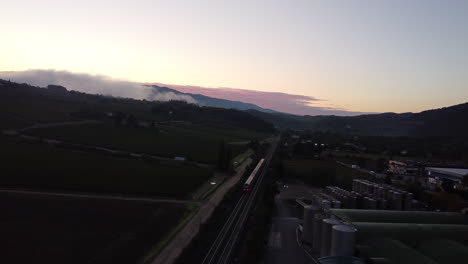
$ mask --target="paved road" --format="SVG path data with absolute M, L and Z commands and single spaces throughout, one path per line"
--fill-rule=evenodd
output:
M 308 196 L 310 194 L 310 190 L 300 185 L 292 184 L 294 185 L 288 185 L 288 188 L 281 188 L 281 192 L 275 198 L 275 216 L 272 220 L 272 227 L 269 236 L 265 259 L 265 264 L 282 264 L 286 263 L 295 264 L 299 264 L 314 263 L 301 247 L 296 233 L 300 220 L 296 216 L 296 207 L 287 201 L 304 196 Z
M 184 249 L 198 233 L 201 224 L 205 223 L 228 191 L 238 183 L 242 176 L 247 166 L 251 163 L 251 159 L 247 159 L 245 162 L 236 168 L 236 174 L 223 183 L 210 197 L 208 201 L 202 205 L 196 214 L 184 227 L 154 259 L 150 264 L 170 264 L 174 262 Z
M 337 161 L 337 163 L 350 168 L 360 171 L 367 174 L 372 175 L 377 178 L 385 178 L 386 176 L 386 174 L 382 173 L 375 173 L 377 172 L 371 173 L 371 171 L 363 168 L 352 168 L 353 165 L 352 164 L 348 164 L 343 162 Z

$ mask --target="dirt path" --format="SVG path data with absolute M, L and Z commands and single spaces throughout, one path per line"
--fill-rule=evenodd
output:
M 37 195 L 48 196 L 67 197 L 82 198 L 101 199 L 118 200 L 133 201 L 156 202 L 174 203 L 183 204 L 197 204 L 201 205 L 204 201 L 190 200 L 185 200 L 153 197 L 147 196 L 130 196 L 106 194 L 81 193 L 73 192 L 62 192 L 44 191 L 40 191 L 21 189 L 0 189 L 0 193 L 11 193 L 20 194 Z
M 84 120 L 80 121 L 70 121 L 64 122 L 48 123 L 38 124 L 23 128 L 19 129 L 16 129 L 16 131 L 20 132 L 25 131 L 30 129 L 43 128 L 58 126 L 74 125 L 89 124 L 95 124 L 102 123 L 101 121 L 93 120 Z
M 224 182 L 212 195 L 200 208 L 198 212 L 193 217 L 184 227 L 169 243 L 159 254 L 154 260 L 149 263 L 154 264 L 172 264 L 183 251 L 183 250 L 197 234 L 201 225 L 209 218 L 217 206 L 222 200 L 224 196 L 230 189 L 236 185 L 241 178 L 247 166 L 251 163 L 251 159 L 248 159 L 236 169 L 236 174 Z

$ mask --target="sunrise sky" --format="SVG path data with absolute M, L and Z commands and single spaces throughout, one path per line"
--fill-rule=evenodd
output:
M 16 0 L 1 2 L 0 29 L 0 71 L 21 71 L 31 69 L 51 69 L 90 74 L 100 74 L 119 79 L 145 83 L 159 83 L 198 86 L 212 88 L 222 87 L 299 95 L 318 99 L 307 103 L 312 107 L 334 108 L 357 112 L 413 112 L 468 102 L 468 1 L 460 0 L 333 0 L 235 1 L 173 0 L 169 1 L 143 0 L 82 1 L 52 0 L 32 1 Z

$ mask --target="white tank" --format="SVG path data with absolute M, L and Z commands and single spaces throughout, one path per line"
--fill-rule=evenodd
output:
M 374 184 L 373 187 L 373 193 L 374 197 L 378 197 L 377 196 L 379 192 L 379 186 L 376 184 Z
M 331 245 L 330 256 L 354 256 L 354 250 L 356 238 L 357 229 L 351 226 L 347 225 L 334 225 L 332 228 L 331 241 Z
M 319 252 L 321 249 L 321 237 L 322 221 L 325 217 L 325 215 L 321 214 L 315 214 L 313 222 L 314 222 L 313 227 L 313 240 L 312 247 L 314 251 Z
M 341 203 L 341 208 L 350 208 L 350 201 L 348 193 L 347 195 L 343 195 L 341 198 L 341 200 L 340 200 L 342 204 Z
M 388 190 L 387 193 L 387 201 L 388 199 L 391 203 L 393 200 L 393 195 L 394 191 L 392 190 Z
M 320 210 L 321 209 L 317 206 L 314 205 L 304 206 L 304 218 L 303 227 L 302 240 L 308 244 L 312 244 L 313 242 L 313 231 L 314 217 Z
M 379 199 L 379 204 L 378 206 L 380 210 L 387 210 L 388 206 L 387 200 L 383 199 L 381 199 L 380 201 Z
M 322 200 L 322 204 L 321 202 L 322 208 L 327 209 L 331 208 L 331 201 L 327 200 Z
M 377 200 L 370 198 L 368 198 L 368 209 L 372 210 L 376 210 L 377 208 Z
M 355 196 L 350 196 L 349 199 L 349 208 L 352 209 L 356 209 L 357 207 L 357 197 Z
M 332 205 L 332 207 L 338 209 L 342 208 L 342 204 L 341 201 L 337 200 L 333 200 Z
M 378 189 L 378 198 L 383 199 L 385 199 L 384 188 L 381 186 L 379 186 Z
M 331 218 L 326 218 L 328 219 L 323 219 L 322 223 L 321 234 L 320 256 L 323 257 L 330 256 L 331 240 L 331 233 L 333 225 L 337 225 L 341 224 L 341 221 Z
M 412 209 L 413 194 L 411 193 L 405 193 L 404 200 L 404 208 L 402 208 L 406 211 L 411 211 Z
M 402 210 L 402 207 L 403 197 L 402 193 L 396 192 L 394 192 L 393 194 L 393 198 L 392 205 L 394 206 L 392 206 L 394 210 Z

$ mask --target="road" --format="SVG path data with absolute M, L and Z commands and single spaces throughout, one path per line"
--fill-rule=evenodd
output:
M 197 234 L 201 224 L 205 223 L 228 191 L 232 188 L 237 185 L 243 174 L 247 166 L 250 164 L 251 160 L 247 159 L 246 161 L 236 168 L 236 174 L 223 183 L 210 197 L 209 200 L 202 205 L 196 214 L 184 227 L 154 259 L 151 264 L 172 264 L 182 252 L 185 247 L 189 245 L 191 241 Z
M 292 202 L 297 198 L 312 196 L 311 195 L 313 191 L 302 184 L 291 183 L 287 184 L 287 188 L 283 187 L 281 188 L 280 193 L 275 196 L 275 216 L 272 220 L 272 225 L 268 241 L 268 245 L 266 250 L 265 259 L 265 264 L 282 264 L 284 263 L 299 264 L 315 263 L 313 259 L 305 252 L 300 243 L 297 231 L 298 226 L 301 221 L 297 216 L 296 207 Z
M 377 178 L 385 178 L 386 176 L 387 175 L 383 173 L 379 173 L 375 172 L 371 173 L 371 171 L 363 168 L 358 168 L 360 167 L 354 168 L 352 167 L 353 165 L 338 161 L 337 162 L 337 163 L 350 168 L 357 170 L 361 172 L 366 173 L 373 176 Z
M 205 264 L 225 264 L 230 263 L 231 259 L 235 252 L 239 239 L 243 232 L 245 223 L 249 216 L 258 192 L 262 184 L 263 179 L 278 145 L 279 137 L 276 137 L 273 143 L 265 156 L 265 164 L 259 172 L 255 183 L 251 191 L 242 194 L 218 235 L 215 240 L 209 248 L 202 263 Z

